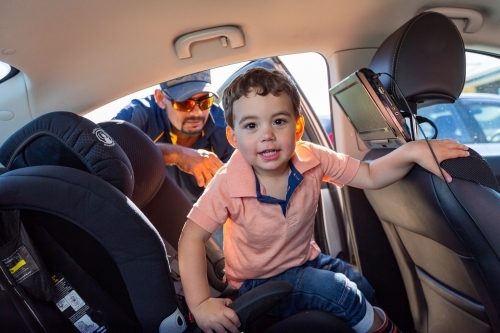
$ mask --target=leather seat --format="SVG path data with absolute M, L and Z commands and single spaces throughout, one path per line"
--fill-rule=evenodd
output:
M 500 215 L 500 197 L 498 184 L 486 161 L 472 149 L 469 157 L 444 161 L 441 166 L 451 174 L 453 181 L 448 184 L 416 165 L 402 180 L 381 190 L 366 190 L 365 194 L 379 217 L 393 249 L 403 276 L 415 325 L 415 330 L 422 333 L 433 332 L 500 332 L 500 236 L 500 225 L 497 220 Z M 465 57 L 463 41 L 457 29 L 450 19 L 440 14 L 428 12 L 416 16 L 386 39 L 374 56 L 369 67 L 376 73 L 386 72 L 392 75 L 402 91 L 402 96 L 397 90 L 395 83 L 385 75 L 379 76 L 385 87 L 396 98 L 399 108 L 407 110 L 403 98 L 407 100 L 411 108 L 418 113 L 418 106 L 454 102 L 462 91 L 465 75 Z M 372 150 L 364 157 L 368 162 L 390 152 L 386 150 Z

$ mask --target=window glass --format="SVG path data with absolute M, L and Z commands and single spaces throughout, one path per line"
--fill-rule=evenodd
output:
M 0 63 L 0 80 L 2 79 L 9 74 L 11 70 L 11 66 L 5 63 L 1 62 Z
M 479 144 L 500 143 L 500 59 L 485 55 L 470 52 L 466 52 L 466 78 L 463 92 L 457 101 L 452 104 L 441 104 L 419 109 L 418 114 L 432 120 L 438 128 L 438 138 L 450 138 L 466 144 Z M 432 136 L 434 132 L 431 126 L 425 125 L 423 129 L 426 136 Z
M 96 123 L 112 119 L 119 111 L 134 99 L 140 99 L 148 96 L 154 94 L 155 89 L 159 89 L 160 86 L 156 85 L 125 96 L 109 103 L 101 107 L 86 114 L 85 117 Z M 221 84 L 233 73 L 248 62 L 244 62 L 216 68 L 211 70 L 211 77 L 212 85 L 216 91 Z
M 432 120 L 438 129 L 438 138 L 448 138 L 456 140 L 463 143 L 472 143 L 472 141 L 465 126 L 463 121 L 459 117 L 455 104 L 440 104 L 421 109 L 418 112 L 419 115 Z M 434 131 L 430 125 L 423 123 L 427 126 L 422 126 L 422 128 L 427 137 L 431 137 L 434 135 Z
M 279 57 L 295 80 L 307 99 L 312 109 L 316 113 L 330 140 L 333 144 L 333 136 L 330 107 L 330 99 L 328 91 L 329 87 L 328 82 L 328 73 L 325 59 L 317 53 L 310 52 L 310 53 L 293 54 Z
M 317 53 L 302 53 L 279 57 L 294 78 L 321 122 L 331 140 L 333 141 L 333 137 L 331 125 L 328 84 L 327 68 L 325 59 Z M 144 98 L 153 94 L 158 87 L 156 85 L 123 97 L 107 104 L 85 115 L 85 117 L 97 123 L 108 120 L 115 116 L 119 111 L 134 99 Z M 248 63 L 248 61 L 212 69 L 211 74 L 212 85 L 216 90 L 236 71 Z
M 482 100 L 478 99 L 464 100 L 464 105 L 468 113 L 472 115 L 484 135 L 482 139 L 486 142 L 500 142 L 500 98 L 497 99 L 492 96 L 489 101 L 487 97 Z

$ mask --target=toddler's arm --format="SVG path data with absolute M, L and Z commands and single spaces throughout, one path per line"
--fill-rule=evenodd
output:
M 389 185 L 404 177 L 416 163 L 443 179 L 440 171 L 425 140 L 417 140 L 406 144 L 398 148 L 391 153 L 369 163 L 362 162 L 356 175 L 348 185 L 364 189 L 379 189 Z M 447 159 L 469 156 L 468 147 L 453 140 L 449 139 L 441 140 L 429 140 L 439 163 Z M 451 177 L 443 168 L 443 173 L 447 182 L 451 182 Z
M 205 243 L 212 235 L 189 219 L 188 219 L 183 229 L 179 242 L 179 250 L 178 252 L 180 273 L 187 303 L 189 308 L 196 320 L 198 326 L 205 332 L 216 332 L 225 333 L 226 329 L 231 332 L 238 333 L 239 320 L 235 312 L 226 306 L 231 303 L 231 299 L 225 299 L 211 298 L 207 279 Z

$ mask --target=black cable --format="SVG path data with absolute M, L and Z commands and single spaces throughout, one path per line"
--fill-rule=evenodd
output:
M 458 197 L 444 176 L 443 170 L 440 165 L 427 137 L 423 131 L 420 125 L 417 120 L 418 129 L 420 129 L 438 167 L 447 187 L 450 191 L 452 195 L 476 226 L 482 235 L 491 248 L 492 245 L 485 236 L 483 231 L 478 225 L 472 215 Z M 416 115 L 411 109 L 394 77 L 388 73 L 382 72 L 375 74 L 375 77 L 379 77 L 381 75 L 387 75 L 391 79 L 405 103 L 411 115 L 416 119 Z M 457 229 L 454 225 L 450 223 L 450 225 L 455 232 L 456 235 L 467 249 L 470 253 L 474 253 L 463 239 Z
M 416 113 L 412 110 L 402 92 L 402 91 L 394 78 L 391 74 L 385 72 L 381 72 L 376 74 L 375 75 L 375 79 L 376 78 L 382 75 L 387 75 L 391 80 L 394 84 L 397 89 L 399 94 L 406 105 L 410 114 L 411 114 L 412 121 L 415 121 L 425 140 L 437 165 L 443 178 L 447 184 L 448 184 L 448 183 L 444 175 L 443 171 L 432 147 L 419 122 L 418 122 Z M 413 137 L 415 138 L 416 134 L 417 133 L 413 133 Z M 449 186 L 449 184 L 448 187 L 453 192 Z M 412 133 L 413 131 L 413 126 L 412 128 Z

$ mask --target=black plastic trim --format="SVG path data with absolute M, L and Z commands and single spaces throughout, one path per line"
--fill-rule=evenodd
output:
M 424 283 L 439 296 L 470 314 L 474 316 L 478 319 L 488 324 L 489 322 L 484 306 L 448 287 L 432 277 L 428 274 L 422 269 L 416 265 L 416 271 L 419 278 L 422 283 Z

